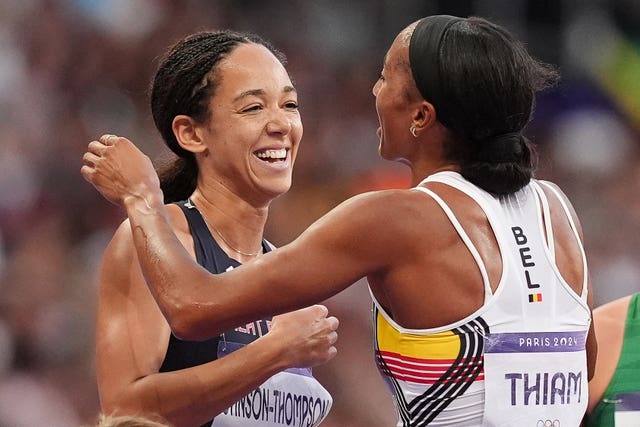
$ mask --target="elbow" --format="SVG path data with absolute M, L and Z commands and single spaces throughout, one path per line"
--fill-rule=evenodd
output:
M 123 393 L 119 395 L 114 395 L 109 397 L 102 395 L 100 400 L 101 412 L 107 415 L 115 416 L 122 415 L 141 415 L 149 412 L 150 409 L 145 407 L 141 403 L 139 399 L 128 397 L 128 393 Z
M 172 332 L 174 336 L 181 340 L 186 341 L 204 341 L 216 335 L 204 333 L 199 325 L 194 323 L 187 319 L 181 319 L 170 323 L 170 327 Z
M 181 304 L 175 307 L 170 312 L 164 313 L 173 334 L 180 340 L 197 341 L 203 341 L 215 337 L 224 331 L 219 328 L 214 327 L 218 324 L 216 317 L 207 314 L 211 312 L 205 310 L 198 304 Z
M 135 399 L 116 398 L 112 399 L 101 401 L 101 413 L 110 416 L 125 416 L 142 417 L 160 421 L 163 422 L 169 422 L 168 415 L 164 413 L 163 409 L 161 405 L 144 404 L 144 403 Z
M 170 403 L 165 401 L 166 393 L 163 393 L 163 389 L 154 379 L 155 375 L 150 375 L 137 379 L 123 387 L 102 389 L 99 384 L 98 388 L 100 403 L 100 410 L 102 414 L 113 416 L 139 416 L 151 418 L 174 423 L 176 422 L 174 408 Z

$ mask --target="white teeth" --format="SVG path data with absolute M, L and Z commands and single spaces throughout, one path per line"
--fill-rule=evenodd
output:
M 261 151 L 256 153 L 256 156 L 262 159 L 278 159 L 283 160 L 285 159 L 287 154 L 287 150 L 283 148 L 282 149 L 272 150 L 274 149 Z

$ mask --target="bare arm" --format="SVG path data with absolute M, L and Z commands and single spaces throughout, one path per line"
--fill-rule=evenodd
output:
M 589 402 L 586 414 L 590 414 L 602 398 L 616 370 L 621 352 L 624 339 L 625 325 L 631 296 L 627 296 L 598 307 L 593 312 L 593 320 L 600 349 L 596 363 L 594 376 L 589 383 Z
M 372 252 L 360 249 L 360 245 L 371 245 L 353 237 L 366 234 L 355 232 L 348 222 L 358 207 L 348 203 L 336 209 L 328 216 L 317 222 L 292 243 L 262 256 L 223 275 L 213 275 L 195 263 L 182 247 L 168 225 L 161 205 L 148 205 L 144 199 L 131 198 L 126 204 L 141 265 L 148 285 L 173 331 L 180 337 L 192 339 L 207 339 L 234 325 L 261 317 L 298 309 L 323 300 L 341 291 L 365 275 L 379 262 Z M 367 226 L 363 223 L 355 227 L 362 230 Z
M 186 251 L 171 229 L 156 176 L 149 160 L 128 139 L 111 137 L 108 145 L 98 142 L 92 142 L 84 159 L 83 175 L 109 200 L 125 206 L 130 220 L 135 246 L 146 282 L 173 331 L 182 338 L 201 339 L 213 336 L 230 327 L 260 317 L 297 309 L 322 300 L 337 293 L 367 274 L 385 265 L 389 258 L 388 248 L 371 238 L 393 233 L 376 222 L 376 215 L 371 208 L 378 205 L 367 198 L 357 198 L 345 203 L 317 222 L 292 243 L 222 275 L 213 275 L 198 265 Z
M 106 251 L 101 270 L 96 349 L 97 353 L 97 374 L 102 410 L 107 413 L 160 415 L 176 426 L 198 425 L 214 417 L 276 373 L 291 366 L 313 366 L 327 361 L 335 355 L 335 347 L 337 319 L 326 317 L 327 309 L 321 306 L 315 306 L 274 318 L 271 332 L 252 343 L 220 359 L 199 366 L 167 373 L 158 373 L 166 352 L 170 330 L 148 290 L 141 273 L 134 249 L 129 225 L 125 223 L 119 229 Z

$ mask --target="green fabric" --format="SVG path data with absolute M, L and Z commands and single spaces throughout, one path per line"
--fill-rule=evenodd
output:
M 629 304 L 622 348 L 620 357 L 615 371 L 611 381 L 606 390 L 601 400 L 594 409 L 586 424 L 587 427 L 615 427 L 614 418 L 616 395 L 627 392 L 640 392 L 640 293 L 636 293 L 632 297 Z

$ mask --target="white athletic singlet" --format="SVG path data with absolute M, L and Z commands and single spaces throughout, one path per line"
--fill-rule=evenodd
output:
M 475 259 L 484 281 L 485 303 L 480 309 L 456 323 L 437 328 L 417 330 L 402 328 L 385 312 L 373 295 L 376 362 L 395 399 L 399 426 L 461 426 L 574 427 L 580 424 L 588 402 L 587 371 L 585 342 L 591 319 L 587 303 L 587 268 L 585 255 L 568 207 L 554 188 L 543 182 L 533 181 L 515 194 L 496 197 L 470 183 L 457 173 L 440 171 L 421 182 L 440 182 L 458 189 L 476 201 L 485 213 L 495 234 L 503 262 L 503 271 L 495 295 L 491 290 L 485 266 L 477 250 L 450 208 L 437 194 L 421 186 L 414 188 L 434 198 L 441 207 Z M 540 185 L 547 186 L 561 202 L 582 252 L 584 279 L 581 295 L 577 295 L 562 277 L 555 263 L 554 240 L 548 201 Z

